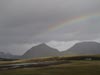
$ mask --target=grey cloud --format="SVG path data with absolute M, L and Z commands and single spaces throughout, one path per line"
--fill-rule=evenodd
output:
M 25 50 L 25 48 L 24 44 L 30 44 L 38 42 L 45 42 L 53 40 L 61 40 L 65 41 L 74 40 L 81 40 L 94 39 L 98 37 L 99 39 L 99 35 L 100 29 L 99 31 L 100 25 L 99 27 L 100 22 L 100 18 L 94 18 L 94 19 L 87 22 L 81 23 L 81 27 L 80 24 L 70 25 L 60 29 L 56 31 L 51 32 L 47 32 L 49 27 L 51 27 L 58 23 L 60 23 L 60 21 L 67 20 L 74 18 L 78 16 L 82 16 L 96 13 L 100 13 L 100 1 L 98 0 L 0 0 L 0 50 L 4 50 L 9 51 L 12 46 L 14 50 L 14 51 L 11 52 L 16 52 L 17 55 L 19 51 L 17 52 L 16 50 L 19 45 L 19 43 L 22 47 L 20 47 L 20 51 L 23 46 Z M 13 44 L 16 44 L 16 47 L 13 47 Z M 8 47 L 5 46 L 9 46 L 9 50 Z M 82 30 L 79 30 L 80 29 Z

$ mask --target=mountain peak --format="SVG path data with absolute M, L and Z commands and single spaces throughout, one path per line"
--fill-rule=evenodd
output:
M 48 46 L 44 43 L 40 43 L 42 44 L 36 45 L 39 46 Z
M 100 44 L 100 43 L 92 41 L 88 41 L 86 42 L 82 42 L 76 43 L 76 45 L 79 44 Z
M 30 58 L 39 57 L 43 57 L 54 56 L 58 56 L 60 52 L 59 51 L 55 49 L 50 47 L 44 43 L 41 44 L 36 46 L 35 46 L 28 50 L 22 57 L 23 58 Z
M 100 54 L 100 43 L 94 42 L 90 42 L 92 41 L 88 42 L 81 42 L 76 44 L 72 47 L 69 49 L 65 51 L 64 52 L 68 54 Z

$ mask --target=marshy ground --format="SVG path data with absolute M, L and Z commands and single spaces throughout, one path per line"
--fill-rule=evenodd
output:
M 52 66 L 52 64 L 47 66 L 44 66 L 40 67 L 42 66 L 34 67 L 27 67 L 12 69 L 4 70 L 0 71 L 0 75 L 63 75 L 61 74 L 66 75 L 100 75 L 100 61 L 99 59 L 97 60 L 98 59 L 94 60 L 92 59 L 90 55 L 90 57 L 86 57 L 86 55 L 84 59 L 83 59 L 84 56 L 79 56 L 78 56 L 76 60 L 75 58 L 77 57 L 71 57 L 69 60 L 69 57 L 59 57 L 61 58 L 56 57 L 40 59 L 36 59 L 32 60 L 34 59 L 21 60 L 4 62 L 2 61 L 0 64 L 3 65 L 8 65 L 13 63 L 14 64 L 23 63 L 28 62 L 26 63 L 32 62 L 30 63 L 35 62 L 41 62 L 45 61 L 43 62 L 48 61 L 48 62 L 52 61 L 56 61 L 56 63 L 60 61 L 66 61 L 66 63 L 57 64 L 53 64 Z M 98 58 L 100 56 L 93 56 Z M 81 59 L 80 59 L 78 58 L 82 58 L 82 61 Z M 73 60 L 71 59 L 74 58 Z M 91 60 L 89 59 L 91 58 Z

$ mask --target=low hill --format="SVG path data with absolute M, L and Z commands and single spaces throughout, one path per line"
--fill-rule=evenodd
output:
M 33 58 L 44 57 L 55 56 L 59 56 L 60 52 L 57 50 L 50 47 L 45 44 L 40 44 L 40 45 L 33 47 L 26 52 L 26 53 L 21 57 L 26 59 L 27 58 Z
M 87 54 L 85 55 L 96 54 L 100 54 L 100 43 L 94 42 L 81 42 L 74 45 L 74 46 L 67 50 L 62 52 L 62 54 L 71 54 L 74 55 L 72 54 L 79 55 L 83 55 Z
M 5 59 L 16 59 L 20 58 L 20 56 L 11 54 L 10 53 L 0 52 L 0 58 Z

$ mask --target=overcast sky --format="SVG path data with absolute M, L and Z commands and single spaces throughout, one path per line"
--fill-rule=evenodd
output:
M 93 14 L 100 13 L 100 0 L 0 0 L 0 51 L 10 52 L 14 54 L 21 54 L 31 47 L 39 43 L 44 42 L 49 42 L 50 40 L 50 44 L 54 45 L 58 43 L 60 43 L 60 46 L 65 49 L 65 46 L 61 46 L 63 45 L 67 42 L 71 44 L 73 44 L 73 42 L 87 40 L 93 40 L 100 41 L 100 16 L 92 18 L 89 19 L 80 23 L 76 23 L 72 25 L 67 25 L 57 30 L 49 32 L 48 31 L 49 28 L 54 26 L 58 24 L 59 27 L 61 21 L 68 20 L 72 19 L 79 16 L 86 16 L 90 14 Z M 59 49 L 61 49 L 60 47 Z M 53 40 L 55 41 L 52 41 Z

